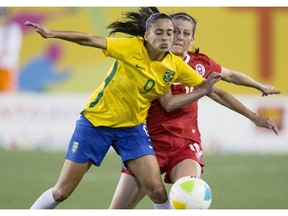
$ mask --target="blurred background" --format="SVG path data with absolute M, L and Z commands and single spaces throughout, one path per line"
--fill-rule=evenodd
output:
M 64 149 L 73 129 L 75 120 L 82 109 L 89 95 L 101 82 L 107 70 L 114 61 L 110 58 L 105 58 L 100 50 L 81 46 L 54 39 L 43 39 L 30 28 L 23 25 L 26 20 L 39 23 L 51 29 L 76 30 L 90 33 L 95 35 L 108 36 L 106 26 L 113 21 L 118 19 L 124 11 L 136 9 L 131 7 L 16 7 L 2 9 L 2 21 L 6 15 L 6 23 L 10 23 L 10 33 L 3 26 L 1 32 L 1 72 L 2 88 L 0 100 L 0 147 L 7 149 Z M 162 11 L 168 13 L 183 11 L 188 13 L 197 18 L 196 40 L 194 45 L 222 66 L 243 72 L 259 82 L 271 84 L 277 89 L 281 90 L 282 94 L 264 97 L 256 90 L 223 82 L 218 82 L 217 86 L 232 94 L 247 106 L 261 115 L 271 116 L 278 124 L 280 131 L 280 136 L 275 136 L 272 131 L 258 128 L 245 118 L 220 106 L 209 99 L 204 98 L 200 103 L 200 120 L 205 146 L 211 150 L 226 151 L 242 150 L 247 151 L 273 151 L 288 152 L 287 114 L 287 103 L 288 86 L 287 82 L 288 66 L 287 58 L 288 54 L 288 8 L 210 7 L 158 7 Z M 269 145 L 276 142 L 278 145 Z
M 23 190 L 36 185 L 35 194 L 16 191 L 14 195 L 7 191 L 6 198 L 0 196 L 0 208 L 28 208 L 45 188 L 54 184 L 63 160 L 66 148 L 73 131 L 75 123 L 91 92 L 99 85 L 114 59 L 105 58 L 100 50 L 81 46 L 54 39 L 43 39 L 30 28 L 23 25 L 26 20 L 42 24 L 51 29 L 82 31 L 101 36 L 108 36 L 107 25 L 121 17 L 121 12 L 137 9 L 134 7 L 1 7 L 0 12 L 0 153 L 1 178 L 9 182 L 24 169 L 28 179 L 31 183 L 31 176 L 39 176 L 31 186 L 23 185 Z M 215 103 L 207 98 L 201 99 L 199 105 L 199 124 L 202 134 L 204 152 L 207 156 L 207 171 L 207 178 L 213 186 L 218 184 L 213 176 L 211 167 L 220 168 L 216 172 L 217 179 L 229 172 L 233 182 L 238 178 L 236 173 L 249 176 L 264 167 L 262 175 L 272 177 L 263 187 L 267 188 L 268 183 L 277 172 L 281 174 L 278 191 L 279 200 L 283 200 L 283 204 L 275 201 L 271 204 L 272 197 L 266 204 L 247 203 L 242 205 L 236 203 L 226 204 L 225 197 L 221 196 L 220 202 L 213 204 L 211 208 L 288 208 L 288 190 L 283 183 L 288 181 L 288 133 L 287 128 L 288 118 L 287 114 L 288 108 L 288 7 L 158 7 L 162 12 L 169 13 L 184 11 L 198 19 L 195 46 L 222 66 L 243 72 L 259 82 L 270 84 L 281 91 L 280 95 L 261 97 L 261 93 L 255 90 L 222 82 L 217 83 L 218 87 L 230 93 L 252 110 L 260 115 L 269 116 L 278 124 L 280 133 L 277 137 L 272 130 L 260 128 L 244 117 Z M 112 182 L 111 192 L 106 200 L 110 201 L 118 179 L 121 162 L 115 163 L 114 151 L 111 151 L 112 163 L 107 167 L 115 169 L 113 175 L 102 167 Z M 77 194 L 75 203 L 68 203 L 66 208 L 107 208 L 108 204 L 98 205 L 94 203 L 83 205 L 77 201 Z M 241 163 L 249 161 L 248 154 L 252 159 L 260 157 L 259 164 L 252 169 L 253 162 L 241 166 Z M 239 157 L 238 165 L 229 167 L 235 157 Z M 228 176 L 225 181 L 219 180 L 229 188 Z M 54 174 L 48 175 L 46 171 L 53 168 Z M 54 166 L 55 161 L 54 157 L 59 158 L 59 162 Z M 219 197 L 223 191 L 215 189 Z M 51 177 L 49 184 L 43 180 Z M 149 202 L 143 208 L 152 207 Z M 47 174 L 39 175 L 40 170 Z M 47 163 L 36 164 L 43 160 Z M 15 202 L 15 197 L 22 201 Z M 264 197 L 260 192 L 259 199 Z M 98 185 L 93 181 L 93 187 Z M 232 200 L 230 195 L 226 200 Z M 13 163 L 13 167 L 6 166 Z M 32 165 L 25 166 L 26 162 Z M 18 184 L 12 181 L 12 185 Z

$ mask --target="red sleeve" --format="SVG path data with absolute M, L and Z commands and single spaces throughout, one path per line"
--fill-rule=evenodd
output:
M 210 74 L 213 72 L 217 72 L 220 73 L 222 69 L 221 65 L 217 63 L 206 55 L 201 53 L 198 53 L 188 52 L 188 54 L 190 57 L 188 64 L 189 65 L 196 70 L 199 74 L 205 78 Z

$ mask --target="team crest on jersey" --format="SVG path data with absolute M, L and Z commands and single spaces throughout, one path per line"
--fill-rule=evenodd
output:
M 74 142 L 72 148 L 72 153 L 75 153 L 77 151 L 79 144 L 78 142 Z
M 167 69 L 164 75 L 163 80 L 166 82 L 170 82 L 174 76 L 175 74 L 175 72 L 168 70 Z
M 198 64 L 195 65 L 195 70 L 203 77 L 205 74 L 206 70 L 203 64 L 198 63 Z

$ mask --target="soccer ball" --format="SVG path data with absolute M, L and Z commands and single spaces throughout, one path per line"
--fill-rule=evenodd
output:
M 205 181 L 200 178 L 199 178 L 192 176 L 186 176 L 179 179 L 172 185 L 169 196 L 170 196 L 170 200 L 171 204 L 174 209 L 207 209 L 210 207 L 212 200 L 212 194 L 211 190 L 209 186 Z

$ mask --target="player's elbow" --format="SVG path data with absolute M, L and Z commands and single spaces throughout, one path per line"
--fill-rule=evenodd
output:
M 170 112 L 174 110 L 175 109 L 175 105 L 174 105 L 173 101 L 169 100 L 165 101 L 161 101 L 161 105 L 165 110 L 166 112 Z
M 227 82 L 229 83 L 233 83 L 234 82 L 234 78 L 232 74 L 228 74 L 230 75 L 223 76 L 223 78 L 222 79 Z
M 170 112 L 176 109 L 175 108 L 172 104 L 171 104 L 169 104 L 164 108 L 166 112 Z

